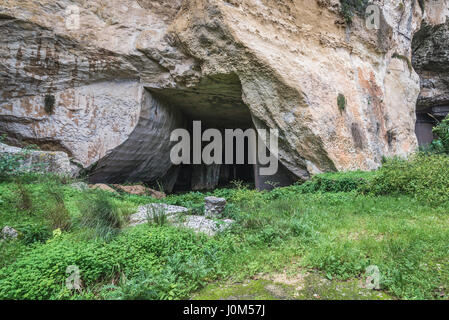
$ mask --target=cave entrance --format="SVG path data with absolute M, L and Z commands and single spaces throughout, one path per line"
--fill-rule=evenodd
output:
M 238 76 L 234 74 L 228 74 L 204 78 L 197 86 L 190 88 L 159 89 L 155 88 L 146 88 L 154 98 L 181 114 L 185 128 L 192 134 L 194 121 L 201 121 L 202 132 L 208 129 L 217 129 L 224 134 L 224 129 L 240 129 L 244 131 L 254 127 L 250 111 L 242 99 L 242 88 Z M 245 159 L 244 164 L 233 164 L 211 165 L 199 164 L 181 165 L 173 167 L 164 179 L 164 188 L 169 192 L 202 191 L 228 186 L 235 180 L 241 181 L 253 187 L 255 183 L 255 166 L 249 163 L 248 148 L 248 142 L 245 138 Z M 234 158 L 236 155 L 236 141 L 234 141 Z M 209 143 L 202 142 L 203 147 Z M 223 151 L 223 164 L 225 155 Z

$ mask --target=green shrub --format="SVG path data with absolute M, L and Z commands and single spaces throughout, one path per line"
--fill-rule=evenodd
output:
M 365 189 L 370 182 L 375 176 L 377 172 L 370 172 L 354 171 L 352 172 L 344 172 L 320 174 L 315 176 L 310 180 L 302 184 L 283 188 L 276 189 L 269 193 L 267 193 L 265 197 L 271 200 L 284 198 L 293 196 L 299 193 L 309 193 L 326 192 L 333 193 L 344 192 L 361 191 Z
M 342 94 L 340 93 L 338 96 L 337 100 L 337 104 L 340 112 L 341 114 L 344 110 L 345 112 L 347 102 L 346 99 L 346 97 Z
M 23 154 L 6 154 L 6 153 L 0 155 L 0 178 L 1 180 L 5 180 L 8 176 L 16 174 L 19 170 L 18 170 L 21 166 L 24 156 Z
M 417 153 L 408 160 L 397 158 L 386 161 L 372 181 L 369 188 L 371 192 L 377 195 L 411 195 L 419 200 L 427 202 L 434 205 L 439 205 L 449 200 L 449 157 L 445 155 L 432 154 L 428 155 L 421 153 Z
M 371 172 L 365 172 L 355 171 L 353 172 L 349 172 L 333 173 L 318 175 L 313 177 L 311 181 L 305 183 L 302 187 L 304 191 L 313 192 L 349 192 L 358 190 L 366 185 L 373 177 L 376 174 Z
M 22 241 L 18 241 L 12 240 L 14 241 L 0 241 L 0 269 L 5 267 L 13 263 L 20 254 L 22 252 L 26 249 L 25 245 Z
M 54 95 L 51 95 L 49 94 L 45 96 L 44 101 L 44 109 L 47 114 L 51 115 L 54 113 L 54 109 L 56 100 Z
M 127 279 L 126 275 L 122 275 L 118 284 L 116 285 L 108 285 L 102 288 L 102 296 L 109 300 L 156 300 L 158 297 L 158 292 L 154 289 L 155 277 L 151 274 L 147 274 L 142 271 L 135 277 L 131 279 Z
M 433 132 L 438 138 L 433 144 L 435 150 L 440 152 L 443 153 L 449 154 L 449 116 L 446 117 L 446 118 L 433 129 Z
M 20 238 L 24 243 L 28 245 L 37 242 L 44 242 L 52 237 L 52 233 L 47 224 L 41 223 L 28 223 L 26 224 L 22 224 L 17 227 L 17 229 L 20 233 Z
M 77 239 L 70 235 L 63 235 L 44 244 L 36 245 L 24 255 L 8 266 L 0 270 L 0 299 L 47 299 L 72 298 L 72 293 L 68 292 L 64 285 L 67 277 L 66 270 L 68 266 L 75 265 L 79 268 L 81 280 L 85 288 L 93 288 L 98 285 L 105 284 L 124 274 L 129 280 L 142 274 L 149 277 L 147 282 L 153 293 L 144 294 L 141 289 L 131 290 L 122 288 L 123 293 L 118 292 L 116 298 L 127 295 L 134 290 L 133 297 L 146 297 L 162 299 L 186 298 L 190 292 L 199 288 L 209 278 L 214 276 L 213 272 L 222 261 L 224 255 L 232 249 L 232 244 L 225 239 L 219 240 L 169 227 L 146 227 L 142 226 L 127 231 L 108 242 Z

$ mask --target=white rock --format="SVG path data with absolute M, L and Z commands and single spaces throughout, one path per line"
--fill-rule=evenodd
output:
M 169 220 L 173 220 L 176 214 L 188 212 L 190 210 L 184 207 L 170 205 L 159 203 L 154 203 L 138 207 L 138 212 L 130 216 L 130 226 L 135 226 L 146 223 L 148 222 L 148 218 L 152 218 L 151 217 L 152 212 L 156 213 L 161 212 L 165 213 Z
M 224 231 L 232 225 L 234 221 L 229 219 L 221 220 L 212 220 L 207 218 L 203 216 L 187 216 L 183 217 L 184 221 L 175 223 L 176 226 L 188 228 L 193 230 L 197 233 L 204 233 L 210 236 L 213 236 L 220 232 Z
M 150 218 L 153 209 L 154 213 L 163 212 L 167 215 L 167 220 L 176 226 L 191 229 L 198 233 L 204 233 L 210 236 L 213 236 L 220 232 L 222 232 L 232 225 L 234 221 L 229 219 L 219 220 L 213 220 L 203 216 L 185 215 L 179 215 L 184 213 L 188 213 L 190 210 L 184 207 L 156 203 L 151 204 L 139 207 L 138 212 L 130 217 L 130 226 L 135 226 L 147 223 Z
M 19 234 L 18 231 L 8 226 L 6 226 L 2 229 L 1 233 L 1 237 L 6 240 L 11 239 L 17 239 Z

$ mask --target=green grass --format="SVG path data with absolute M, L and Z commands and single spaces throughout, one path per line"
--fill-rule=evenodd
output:
M 153 198 L 119 194 L 102 193 L 109 211 L 114 211 L 122 220 L 122 228 L 106 239 L 101 237 L 85 237 L 86 225 L 81 223 L 88 210 L 79 201 L 86 201 L 86 191 L 80 191 L 53 179 L 34 179 L 23 184 L 24 192 L 14 181 L 0 182 L 0 228 L 7 225 L 20 231 L 20 240 L 0 243 L 0 299 L 173 299 L 188 298 L 206 286 L 216 288 L 224 284 L 241 282 L 260 274 L 270 274 L 285 270 L 292 272 L 301 270 L 316 274 L 332 283 L 353 283 L 364 280 L 367 266 L 375 265 L 380 269 L 382 295 L 403 299 L 449 299 L 449 203 L 440 192 L 437 198 L 415 196 L 414 191 L 426 188 L 415 181 L 445 158 L 413 158 L 407 164 L 407 172 L 403 170 L 405 163 L 395 160 L 386 163 L 380 171 L 368 172 L 331 173 L 317 176 L 305 184 L 263 192 L 248 189 L 241 185 L 233 189 L 219 189 L 206 194 L 197 192 L 170 196 L 162 201 L 171 204 L 186 206 L 197 214 L 207 194 L 228 198 L 225 216 L 237 221 L 229 231 L 212 238 L 170 226 L 144 225 L 134 228 L 126 228 L 126 218 L 141 205 L 160 201 Z M 69 213 L 70 226 L 60 234 L 54 231 L 54 214 L 48 215 L 48 208 L 54 208 L 54 200 L 47 195 L 49 185 L 60 190 L 63 198 L 63 207 Z M 71 292 L 65 289 L 66 267 L 76 265 L 80 268 L 83 285 L 81 292 Z M 338 298 L 328 285 L 320 290 L 321 297 Z M 26 192 L 31 200 L 30 208 L 24 208 L 20 195 Z M 435 189 L 444 183 L 441 175 L 433 177 Z M 280 298 L 262 291 L 260 297 Z M 261 283 L 265 287 L 270 284 L 262 282 L 249 285 L 255 288 Z M 445 174 L 445 161 L 438 169 Z M 309 293 L 305 292 L 299 298 L 311 298 Z M 225 297 L 230 292 L 226 289 L 220 297 Z

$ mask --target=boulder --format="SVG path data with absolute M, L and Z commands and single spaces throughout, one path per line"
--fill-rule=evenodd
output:
M 117 189 L 127 193 L 136 195 L 145 196 L 151 196 L 157 199 L 162 199 L 166 197 L 166 194 L 141 185 L 124 186 L 122 185 L 115 184 L 112 186 Z
M 138 207 L 138 212 L 130 216 L 130 226 L 136 226 L 142 224 L 147 223 L 149 218 L 151 218 L 152 213 L 159 213 L 167 215 L 167 219 L 173 221 L 176 217 L 177 214 L 190 212 L 188 211 L 190 210 L 184 207 L 157 203 L 147 205 Z
M 8 226 L 5 226 L 1 231 L 0 236 L 5 240 L 13 240 L 17 239 L 19 235 L 18 231 Z
M 117 193 L 118 192 L 106 184 L 102 184 L 100 183 L 98 184 L 93 184 L 89 185 L 89 188 L 95 190 L 96 189 L 105 191 L 113 193 Z
M 65 152 L 42 151 L 38 150 L 26 150 L 21 148 L 15 147 L 0 143 L 0 156 L 4 154 L 20 156 L 20 166 L 19 171 L 29 171 L 47 173 L 54 173 L 59 175 L 76 176 L 79 171 L 76 165 L 71 163 L 70 159 Z
M 184 207 L 156 203 L 151 204 L 139 207 L 138 212 L 130 216 L 129 225 L 133 227 L 139 225 L 146 223 L 152 218 L 152 214 L 165 214 L 169 222 L 178 227 L 191 229 L 198 233 L 204 233 L 210 236 L 213 236 L 218 233 L 224 231 L 232 225 L 235 221 L 228 219 L 221 220 L 215 219 L 210 219 L 204 216 L 186 215 L 190 210 Z
M 175 226 L 182 227 L 194 230 L 197 233 L 203 233 L 210 236 L 213 236 L 228 229 L 235 221 L 229 219 L 219 220 L 215 220 L 209 219 L 203 216 L 185 216 L 181 221 L 175 222 Z
M 222 198 L 212 197 L 206 197 L 205 200 L 205 216 L 209 218 L 219 218 L 224 211 L 226 206 L 226 199 Z

